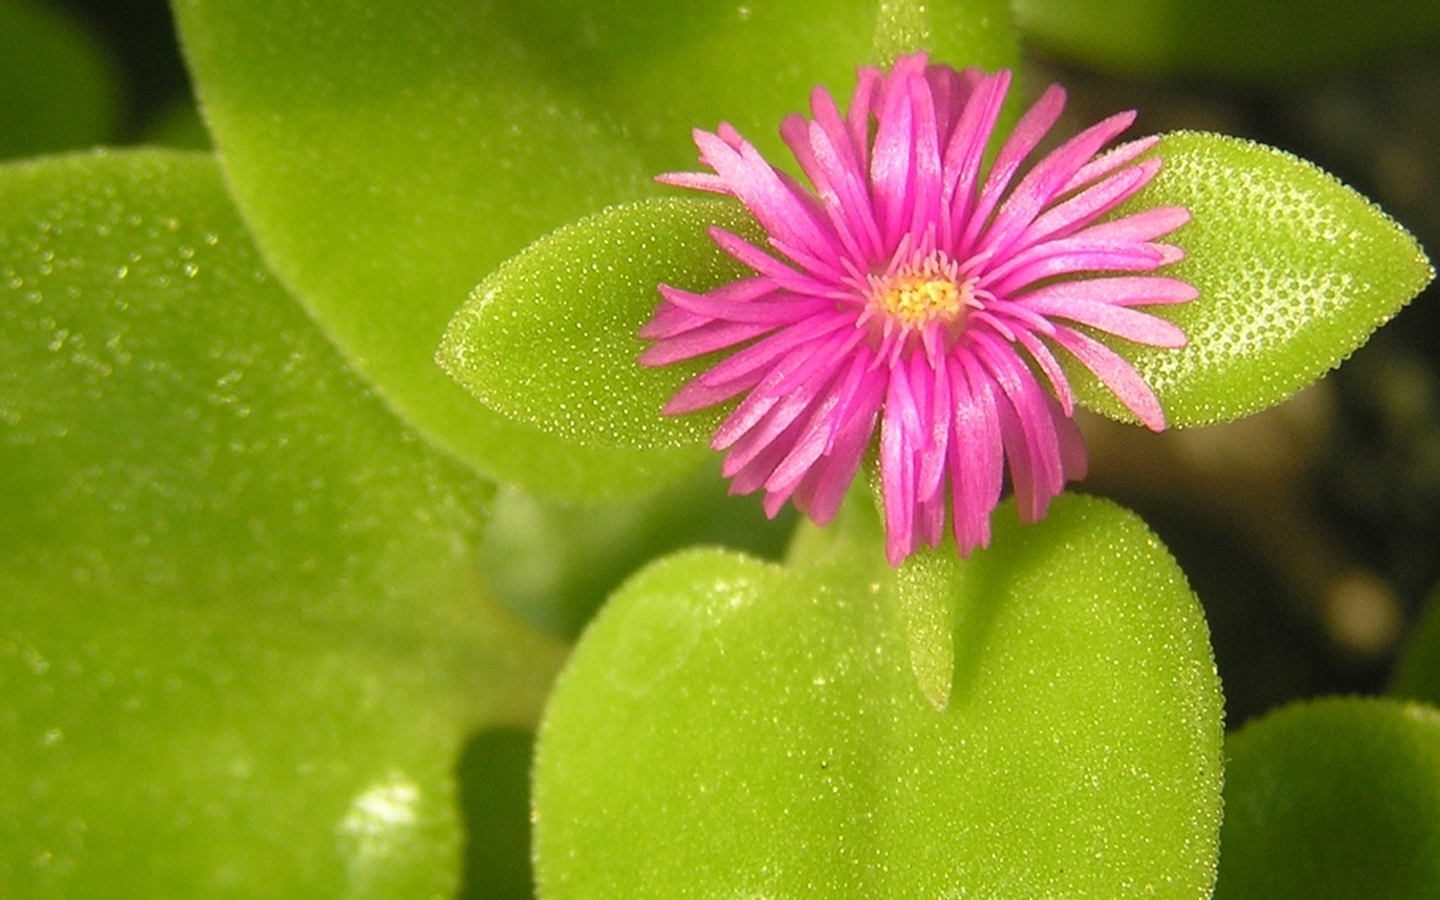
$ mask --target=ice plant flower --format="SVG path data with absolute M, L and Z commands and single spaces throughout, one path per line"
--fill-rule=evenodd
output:
M 1053 85 L 1021 118 L 987 169 L 983 163 L 1011 79 L 1008 72 L 957 71 L 917 54 L 899 58 L 888 72 L 863 67 L 846 114 L 822 88 L 813 91 L 810 119 L 792 114 L 780 131 L 814 190 L 771 166 L 729 124 L 693 135 L 709 172 L 665 175 L 663 183 L 738 197 L 768 235 L 768 249 L 712 227 L 712 240 L 755 274 L 701 294 L 661 284 L 662 301 L 639 335 L 653 341 L 639 361 L 656 367 L 726 350 L 729 354 L 675 393 L 663 410 L 675 416 L 741 398 L 712 438 L 735 494 L 764 489 L 766 510 L 773 517 L 788 499 L 821 525 L 833 517 L 879 432 L 878 461 L 888 560 L 896 566 L 920 544 L 937 545 L 950 521 L 960 554 L 989 543 L 991 514 L 1002 496 L 1006 469 L 1023 520 L 1038 521 L 1069 480 L 1083 477 L 1087 455 L 1073 417 L 1075 396 L 1054 350 L 1063 350 L 1092 372 L 1146 427 L 1164 429 L 1165 416 L 1152 390 L 1118 351 L 1095 337 L 1101 333 L 1131 344 L 1170 348 L 1186 343 L 1179 327 L 1135 307 L 1188 302 L 1198 293 L 1178 279 L 1148 274 L 1183 256 L 1177 247 L 1155 242 L 1189 220 L 1185 208 L 1165 207 L 1105 218 L 1152 179 L 1161 166 L 1150 137 L 1100 151 L 1134 121 L 1133 111 L 1112 116 L 1081 132 L 1020 174 L 1023 163 L 1054 124 L 1064 105 L 1064 91 Z

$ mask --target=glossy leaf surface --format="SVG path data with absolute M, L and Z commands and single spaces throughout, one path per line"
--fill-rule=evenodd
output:
M 472 727 L 531 722 L 558 660 L 559 649 L 502 614 L 479 590 L 474 555 L 492 488 L 435 451 L 387 412 L 261 264 L 208 156 L 149 151 L 64 157 L 0 169 L 0 466 L 0 794 L 0 894 L 17 897 L 186 896 L 394 897 L 450 894 L 458 881 L 461 834 L 452 781 L 460 745 Z
M 1440 711 L 1428 706 L 1375 699 L 1346 698 L 1295 704 L 1247 725 L 1228 740 L 1221 866 L 1215 898 L 1266 898 L 1270 900 L 1357 900 L 1380 897 L 1409 900 L 1435 897 L 1440 880 L 1440 724 Z
M 1174 563 L 1136 518 L 1103 501 L 1064 496 L 1043 524 L 1021 528 L 1007 505 L 991 549 L 933 574 L 932 586 L 949 592 L 956 606 L 954 687 L 947 710 L 939 714 L 918 688 L 876 526 L 847 523 L 807 536 L 787 568 L 720 551 L 693 551 L 666 558 L 640 573 L 616 594 L 583 636 L 548 705 L 537 754 L 535 810 L 538 885 L 544 900 L 573 898 L 1026 896 L 1036 898 L 1207 897 L 1212 883 L 1220 808 L 1220 698 L 1201 612 Z
M 1196 133 L 1166 135 L 1157 150 L 1165 165 L 1153 183 L 1130 203 L 1131 209 L 1168 205 L 1187 206 L 1193 220 L 1168 240 L 1184 249 L 1187 257 L 1165 271 L 1200 290 L 1197 300 L 1155 311 L 1184 328 L 1190 343 L 1180 350 L 1132 349 L 1125 352 L 1158 395 L 1172 425 L 1192 426 L 1232 420 L 1279 403 L 1336 366 L 1430 282 L 1434 272 L 1416 241 L 1370 202 L 1315 166 L 1275 149 L 1236 138 Z M 1082 386 L 1092 406 L 1123 418 L 1121 407 L 1088 376 Z
M 1014 44 L 1004 3 L 885 4 L 883 14 L 868 0 L 733 4 L 696 0 L 678 3 L 579 0 L 550 4 L 350 0 L 308 5 L 272 0 L 181 0 L 175 4 L 184 44 L 231 186 L 269 261 L 387 400 L 431 439 L 487 472 L 540 493 L 595 498 L 641 492 L 694 466 L 693 453 L 574 447 L 481 408 L 433 364 L 445 323 L 483 276 L 543 233 L 609 204 L 654 194 L 653 174 L 694 165 L 690 129 L 728 119 L 773 146 L 781 116 L 803 104 L 815 83 L 846 84 L 872 52 L 878 23 L 905 33 L 931 34 L 939 50 L 994 66 L 1015 60 Z

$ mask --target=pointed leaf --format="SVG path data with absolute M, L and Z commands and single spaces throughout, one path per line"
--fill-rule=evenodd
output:
M 742 276 L 745 271 L 719 249 L 705 231 L 713 224 L 759 239 L 753 219 L 734 201 L 687 198 L 667 198 L 614 207 L 550 234 L 511 259 L 478 286 L 445 335 L 439 358 L 450 374 L 493 409 L 569 441 L 604 446 L 661 447 L 704 443 L 718 416 L 662 417 L 661 406 L 682 384 L 701 370 L 698 365 L 646 368 L 636 361 L 646 344 L 636 334 L 660 301 L 657 284 L 682 280 L 688 290 L 702 291 Z
M 1165 161 L 1159 176 L 1129 205 L 1132 209 L 1176 205 L 1188 207 L 1193 219 L 1169 240 L 1186 250 L 1186 258 L 1164 270 L 1201 291 L 1197 301 L 1152 310 L 1184 328 L 1190 342 L 1180 350 L 1141 348 L 1126 353 L 1155 391 L 1172 425 L 1193 426 L 1233 420 L 1279 403 L 1335 367 L 1430 282 L 1434 272 L 1416 240 L 1369 202 L 1320 169 L 1281 151 L 1239 139 L 1200 133 L 1166 135 L 1155 152 Z M 1079 377 L 1087 404 L 1120 419 L 1130 418 L 1113 398 L 1090 377 Z
M 720 551 L 694 551 L 667 558 L 631 579 L 591 624 L 552 694 L 536 752 L 535 844 L 539 895 L 547 900 L 577 897 L 678 898 L 705 897 L 908 898 L 958 895 L 1089 898 L 1209 896 L 1213 876 L 1220 809 L 1220 698 L 1201 611 L 1174 563 L 1136 518 L 1103 501 L 1066 496 L 1041 525 L 1021 527 L 1007 505 L 991 548 L 930 581 L 970 611 L 957 619 L 955 689 L 942 714 L 916 688 L 905 631 L 890 591 L 882 543 L 872 531 L 839 540 L 806 538 L 807 566 L 782 568 Z

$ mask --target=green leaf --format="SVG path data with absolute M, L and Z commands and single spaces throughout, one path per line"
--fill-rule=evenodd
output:
M 78 23 L 49 5 L 23 0 L 0 0 L 0 99 L 0 159 L 75 149 L 113 139 L 120 112 L 120 78 L 117 66 L 104 47 Z
M 762 241 L 752 217 L 736 202 L 716 199 L 666 198 L 611 208 L 546 236 L 506 263 L 479 285 L 446 331 L 439 358 L 451 375 L 490 407 L 568 441 L 605 446 L 676 447 L 704 443 L 719 415 L 667 417 L 659 413 L 667 398 L 703 369 L 700 365 L 647 368 L 636 362 L 645 345 L 636 334 L 659 302 L 657 283 L 683 283 L 687 290 L 706 290 L 742 277 L 746 271 L 716 246 L 705 230 L 714 224 Z
M 270 263 L 389 403 L 431 439 L 487 472 L 540 493 L 595 498 L 641 492 L 694 467 L 692 452 L 576 448 L 497 416 L 475 403 L 436 368 L 432 357 L 446 322 L 467 293 L 501 262 L 553 228 L 614 203 L 655 193 L 650 177 L 660 171 L 694 166 L 690 129 L 728 119 L 774 150 L 782 115 L 801 106 L 814 83 L 845 84 L 869 54 L 878 15 L 871 0 L 734 3 L 582 0 L 537 5 L 524 0 L 495 3 L 344 0 L 317 5 L 268 0 L 180 0 L 175 5 L 185 49 L 232 188 Z M 991 64 L 1015 58 L 1013 37 L 998 0 L 927 5 L 939 46 Z
M 1172 425 L 1195 426 L 1233 420 L 1281 402 L 1340 363 L 1425 286 L 1434 275 L 1423 251 L 1410 235 L 1367 200 L 1316 167 L 1278 150 L 1236 138 L 1185 132 L 1166 135 L 1156 151 L 1165 164 L 1155 181 L 1127 205 L 1130 210 L 1175 204 L 1189 208 L 1193 219 L 1170 239 L 1185 250 L 1186 257 L 1165 273 L 1193 284 L 1201 294 L 1196 301 L 1156 311 L 1185 329 L 1190 342 L 1181 350 L 1138 348 L 1126 354 L 1157 394 Z M 1092 407 L 1122 420 L 1130 416 L 1093 377 L 1081 374 L 1077 388 Z
M 492 488 L 415 436 L 382 406 L 263 267 L 208 156 L 148 151 L 64 157 L 0 168 L 0 456 L 0 797 L 0 894 L 17 897 L 156 896 L 432 896 L 454 892 L 461 837 L 452 776 L 463 738 L 473 727 L 531 723 L 558 661 L 559 647 L 515 623 L 482 594 L 473 562 Z
M 1440 34 L 1440 7 L 1429 0 L 1408 0 L 1379 4 L 1363 0 L 1017 0 L 1014 12 L 1026 37 L 1050 50 L 1095 67 L 1135 72 L 1201 75 L 1269 84 L 1317 75 L 1333 75 L 1336 69 L 1383 62 L 1389 54 L 1427 49 Z
M 1328 699 L 1289 706 L 1250 724 L 1232 736 L 1227 745 L 1226 807 L 1216 899 L 1261 898 L 1268 900 L 1369 900 L 1380 897 L 1402 900 L 1433 898 L 1440 881 L 1440 711 L 1428 706 L 1375 699 Z
M 1066 495 L 1040 525 L 1022 527 L 1004 506 L 992 548 L 931 578 L 933 590 L 950 592 L 957 607 L 955 684 L 948 708 L 940 714 L 917 688 L 900 611 L 889 589 L 881 542 L 864 519 L 804 538 L 805 565 L 783 568 L 724 551 L 694 551 L 667 558 L 635 576 L 591 623 L 549 701 L 537 751 L 535 794 L 537 880 L 542 898 L 837 897 L 1207 897 L 1212 883 L 1220 814 L 1221 702 L 1202 613 L 1174 562 L 1137 518 L 1104 501 Z
M 1440 590 L 1436 590 L 1430 597 L 1420 620 L 1415 625 L 1396 663 L 1394 675 L 1388 693 L 1440 706 Z

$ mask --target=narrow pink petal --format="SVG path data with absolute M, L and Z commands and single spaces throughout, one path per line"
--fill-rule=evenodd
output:
M 715 299 L 707 295 L 686 294 L 673 301 L 675 306 L 698 317 L 735 322 L 767 323 L 772 327 L 782 327 L 834 308 L 834 302 L 828 299 L 787 293 L 776 295 L 774 299 L 740 304 Z
M 1002 278 L 991 281 L 992 275 L 988 272 L 980 284 L 998 296 L 1012 296 L 1024 288 L 1041 281 L 1060 276 L 1128 272 L 1149 272 L 1171 262 L 1162 245 L 1122 243 L 1111 245 L 1092 245 L 1058 246 L 1067 242 L 1059 241 L 1040 245 L 1035 250 L 1048 249 L 1049 254 L 1036 259 L 1023 254 L 1016 258 L 1020 262 Z
M 1185 347 L 1187 337 L 1182 329 L 1168 321 L 1127 307 L 1089 300 L 1052 291 L 1040 296 L 1032 295 L 1016 301 L 1039 313 L 1092 327 L 1104 332 L 1144 345 L 1167 348 Z
M 914 110 L 908 93 L 891 89 L 887 90 L 872 151 L 870 166 L 871 190 L 882 238 L 882 252 L 889 252 L 899 245 L 901 236 L 910 223 L 909 209 L 912 180 L 912 150 L 915 140 Z
M 737 352 L 700 376 L 700 380 L 711 386 L 718 386 L 726 382 L 744 378 L 754 372 L 763 370 L 775 364 L 795 347 L 818 340 L 831 333 L 845 331 L 854 333 L 853 327 L 845 317 L 826 314 L 822 314 L 778 331 Z
M 742 432 L 728 445 L 722 444 L 718 435 L 712 443 L 714 450 L 729 449 L 722 471 L 728 476 L 751 463 L 768 447 L 778 442 L 782 444 L 784 452 L 774 458 L 766 472 L 766 482 L 773 476 L 774 467 L 793 451 L 794 442 L 803 431 L 801 419 L 817 400 L 821 392 L 827 385 L 827 379 L 819 378 L 808 382 L 792 393 L 786 395 L 776 394 L 763 395 L 770 406 L 747 431 Z M 742 405 L 761 396 L 759 388 Z M 782 436 L 789 434 L 788 440 L 778 441 Z
M 820 208 L 838 239 L 845 259 L 864 259 L 868 257 L 866 249 L 860 245 L 845 207 L 850 196 L 841 194 L 856 178 L 835 165 L 836 159 L 833 149 L 828 146 L 826 137 L 816 124 L 797 114 L 791 114 L 782 122 L 781 133 L 819 197 Z M 816 92 L 825 96 L 822 90 Z
M 824 269 L 835 265 L 835 242 L 815 215 L 808 195 L 788 182 L 747 142 L 738 149 L 732 148 L 719 137 L 702 131 L 695 136 L 703 161 L 725 180 L 734 194 L 751 212 L 771 237 L 793 248 L 801 256 L 796 261 L 810 268 Z
M 1042 159 L 1020 182 L 998 210 L 991 224 L 972 251 L 978 255 L 990 254 L 998 256 L 1007 252 L 1013 242 L 1058 195 L 1065 183 L 1090 160 L 1101 147 L 1134 122 L 1135 113 L 1131 111 L 1112 116 L 1088 128 L 1070 139 Z
M 1076 234 L 1072 237 L 1106 241 L 1119 240 L 1135 242 L 1149 242 L 1172 232 L 1190 221 L 1191 216 L 1186 208 L 1173 207 L 1157 207 L 1127 216 L 1095 224 Z
M 883 76 L 878 69 L 868 66 L 857 69 L 857 81 L 847 112 L 847 126 L 850 136 L 851 145 L 857 152 L 857 165 L 862 170 L 868 170 L 869 162 L 869 123 L 877 92 L 883 81 Z
M 791 268 L 741 237 L 716 226 L 708 228 L 709 235 L 724 251 L 743 264 L 773 280 L 777 286 L 796 294 L 820 296 L 828 296 L 834 299 L 850 297 L 850 291 L 822 281 Z
M 1062 328 L 1051 338 L 1071 353 L 1103 383 L 1142 424 L 1154 431 L 1165 430 L 1165 417 L 1158 400 L 1151 389 L 1128 362 L 1118 354 L 1098 341 L 1080 332 Z
M 1071 180 L 1061 189 L 1061 193 L 1067 193 L 1090 184 L 1121 168 L 1154 147 L 1160 140 L 1158 134 L 1123 143 L 1098 156 L 1079 170 Z
M 1151 305 L 1165 305 L 1191 301 L 1200 296 L 1200 292 L 1187 282 L 1161 275 L 1115 275 L 1108 278 L 1085 278 L 1074 281 L 1058 281 L 1019 295 L 1011 301 L 1018 305 L 1030 305 L 1036 302 L 1052 302 L 1069 298 L 1086 302 L 1100 302 L 1118 307 L 1147 307 Z
M 764 416 L 779 403 L 782 409 L 791 409 L 794 403 L 808 403 L 811 396 L 820 389 L 818 385 L 829 378 L 837 367 L 837 361 L 829 351 L 833 349 L 825 345 L 806 342 L 797 346 L 767 371 L 764 377 L 714 434 L 710 445 L 717 450 L 725 449 L 738 441 L 755 427 Z M 786 418 L 786 424 L 800 413 L 796 410 Z M 827 377 L 817 381 L 816 376 L 822 374 Z
M 1021 164 L 1054 124 L 1063 109 L 1065 102 L 1065 91 L 1056 85 L 1051 85 L 1034 105 L 1023 115 L 997 155 L 983 186 L 974 209 L 970 214 L 964 232 L 958 236 L 955 247 L 959 258 L 971 256 L 980 233 Z
M 808 477 L 796 496 L 797 504 L 819 524 L 824 525 L 833 519 L 858 472 L 861 461 L 872 442 L 885 393 L 884 380 L 869 377 L 862 385 L 864 391 L 836 435 L 833 448 L 817 464 L 818 476 L 812 482 Z
M 748 494 L 761 489 L 778 461 L 786 454 L 789 441 L 789 436 L 782 436 L 761 449 L 746 466 L 735 469 L 730 464 L 730 455 L 726 455 L 722 469 L 731 480 L 729 494 Z M 767 508 L 767 513 L 772 519 L 779 510 L 778 505 L 772 510 Z
M 735 282 L 706 294 L 696 294 L 662 284 L 659 291 L 674 308 L 686 311 L 698 319 L 722 320 L 737 322 L 767 322 L 776 327 L 791 324 L 820 311 L 833 308 L 833 301 L 826 299 L 775 291 L 773 282 L 763 277 L 746 281 L 761 282 L 765 290 L 748 297 L 741 293 L 725 289 L 746 282 Z
M 1003 71 L 992 77 L 984 76 L 969 98 L 947 144 L 943 162 L 944 178 L 941 201 L 950 209 L 949 223 L 942 236 L 945 246 L 952 246 L 956 235 L 961 234 L 976 200 L 982 161 L 1010 83 L 1010 72 Z
M 1045 375 L 1062 410 L 1067 417 L 1074 414 L 1074 395 L 1067 377 L 1058 361 L 1042 341 L 1027 329 L 1016 329 L 1016 338 L 1035 361 Z
M 637 357 L 640 364 L 647 366 L 662 366 L 736 346 L 771 330 L 772 326 L 762 323 L 744 323 L 714 322 L 648 347 Z
M 896 566 L 915 549 L 915 517 L 916 483 L 914 436 L 919 426 L 919 414 L 909 387 L 908 378 L 902 367 L 891 372 L 882 415 L 879 453 L 887 558 L 892 566 Z
M 700 383 L 698 379 L 692 379 L 671 397 L 662 408 L 662 413 L 671 416 L 687 414 L 726 402 L 744 391 L 746 387 L 711 387 Z
M 675 187 L 698 190 L 706 192 L 733 196 L 733 192 L 726 181 L 718 175 L 707 173 L 701 173 L 680 172 L 662 174 L 655 177 L 656 182 Z
M 1079 298 L 1088 301 L 1128 307 L 1173 304 L 1187 302 L 1199 297 L 1199 291 L 1187 282 L 1163 276 L 1113 276 L 1058 282 L 1043 286 L 1015 298 L 1014 303 L 1023 304 L 1035 298 L 1051 295 Z
M 945 219 L 941 209 L 942 171 L 939 125 L 936 115 L 936 101 L 931 92 L 929 83 L 923 76 L 909 80 L 910 96 L 909 101 L 914 113 L 914 140 L 911 148 L 912 164 L 909 230 L 915 233 L 921 233 Z
M 1012 243 L 1008 252 L 1015 253 L 1041 241 L 1069 236 L 1112 210 L 1148 183 L 1159 169 L 1160 159 L 1150 159 L 1141 165 L 1124 170 L 1090 187 L 1064 202 L 1047 210 L 1030 224 Z
M 865 354 L 851 354 L 846 373 L 822 402 L 816 405 L 802 434 L 797 440 L 788 457 L 779 464 L 766 485 L 767 489 L 773 491 L 793 490 L 822 455 L 832 451 L 837 436 L 845 421 L 852 415 L 863 394 L 868 365 Z
M 942 494 L 953 408 L 949 379 L 942 368 L 938 368 L 922 355 L 916 354 L 911 358 L 912 382 L 924 382 L 929 401 L 928 408 L 923 410 L 924 441 L 918 478 L 918 492 L 923 501 Z
M 849 134 L 831 95 L 818 89 L 812 95 L 811 103 L 814 119 L 809 125 L 809 138 L 816 165 L 824 175 L 829 189 L 833 192 L 837 209 L 833 211 L 832 220 L 838 232 L 850 235 L 858 247 L 857 261 L 871 260 L 879 255 L 880 238 L 870 197 L 867 175 L 866 150 L 852 145 Z
M 1080 428 L 1070 415 L 1057 407 L 1051 409 L 1051 416 L 1056 428 L 1065 480 L 1071 482 L 1084 479 L 1088 471 L 1088 456 Z
M 948 370 L 954 404 L 951 436 L 948 443 L 950 462 L 952 521 L 957 545 L 962 556 L 968 556 L 975 547 L 988 545 L 990 536 L 990 517 L 1000 497 L 1004 481 L 1003 456 L 999 417 L 990 377 L 973 357 L 967 353 L 949 358 Z
M 637 334 L 640 338 L 648 340 L 660 340 L 678 335 L 710 323 L 710 318 L 695 315 L 666 302 L 658 304 L 652 318 L 643 325 Z
M 1034 522 L 1042 518 L 1052 498 L 1064 488 L 1064 471 L 1054 424 L 1046 403 L 1047 395 L 1024 364 L 1009 347 L 995 343 L 987 335 L 977 334 L 974 344 L 978 357 L 994 378 L 1004 398 L 997 405 L 1001 421 L 1001 431 L 1014 489 L 1022 521 Z

